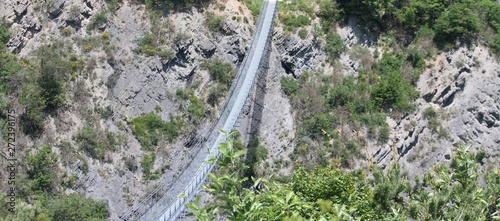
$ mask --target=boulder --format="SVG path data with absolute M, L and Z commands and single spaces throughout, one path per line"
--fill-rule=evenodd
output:
M 64 4 L 66 0 L 56 0 L 52 2 L 48 5 L 47 11 L 52 17 L 56 17 L 61 14 L 62 10 L 64 6 Z

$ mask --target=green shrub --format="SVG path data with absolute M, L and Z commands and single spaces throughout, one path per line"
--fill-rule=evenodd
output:
M 378 142 L 381 143 L 386 143 L 388 141 L 390 134 L 390 129 L 388 125 L 386 124 L 385 124 L 379 129 L 378 138 Z
M 308 33 L 309 32 L 305 29 L 300 29 L 298 33 L 298 35 L 301 39 L 305 39 L 307 37 Z
M 97 14 L 93 16 L 87 26 L 87 29 L 88 31 L 93 30 L 97 27 L 103 25 L 108 22 L 108 15 L 106 11 L 104 10 L 102 10 L 97 13 Z
M 500 33 L 498 34 L 496 34 L 494 39 L 491 43 L 490 46 L 494 52 L 500 55 Z
M 323 30 L 323 31 L 328 32 L 332 26 L 335 22 L 340 21 L 341 17 L 341 12 L 337 6 L 335 1 L 326 0 L 322 0 L 320 3 L 319 11 L 317 15 L 321 18 L 321 26 Z
M 485 19 L 486 21 L 497 33 L 500 32 L 500 6 L 497 2 L 485 0 L 486 1 L 480 1 L 479 5 L 480 9 L 484 14 L 485 12 Z
M 213 11 L 212 13 L 211 11 L 206 13 L 207 23 L 207 25 L 210 31 L 214 32 L 218 32 L 222 30 L 225 21 L 223 20 L 226 19 L 222 16 L 216 15 Z
M 0 97 L 4 94 L 8 92 L 10 88 L 10 77 L 14 75 L 20 70 L 20 65 L 19 67 L 17 56 L 5 50 L 0 46 Z
M 304 120 L 303 125 L 302 127 L 305 133 L 312 137 L 317 137 L 315 138 L 322 137 L 324 134 L 323 130 L 324 131 L 328 133 L 332 133 L 334 128 L 335 123 L 335 119 L 331 115 L 327 114 L 316 114 L 311 117 L 307 119 Z
M 262 4 L 262 1 L 258 0 L 243 0 L 243 2 L 245 5 L 251 12 L 254 21 L 257 21 L 257 19 L 259 15 Z M 248 23 L 248 19 L 245 17 L 244 16 L 244 21 L 245 19 L 247 24 Z
M 89 126 L 84 126 L 83 128 L 79 129 L 76 136 L 76 140 L 80 143 L 80 148 L 90 154 L 93 158 L 100 159 L 104 159 L 105 151 L 104 147 L 103 147 L 101 142 L 99 140 L 97 132 L 95 129 Z
M 137 52 L 145 54 L 149 56 L 152 56 L 157 55 L 158 51 L 157 50 L 157 46 L 154 41 L 152 34 L 148 33 L 146 33 L 146 34 L 137 40 L 138 44 Z
M 183 121 L 178 117 L 173 117 L 169 122 L 165 122 L 158 116 L 154 112 L 150 112 L 150 113 L 142 115 L 131 120 L 132 130 L 134 134 L 141 144 L 141 146 L 147 150 L 153 150 L 156 145 L 163 139 L 165 139 L 170 142 L 177 138 L 182 132 Z
M 132 172 L 135 172 L 137 169 L 137 164 L 134 158 L 132 157 L 125 157 L 124 160 L 125 165 L 128 170 Z
M 423 115 L 423 117 L 426 119 L 432 119 L 436 117 L 437 115 L 437 114 L 434 108 L 432 107 L 428 107 L 424 110 Z
M 207 110 L 205 104 L 202 99 L 201 99 L 197 97 L 193 94 L 192 93 L 189 99 L 190 103 L 190 104 L 187 109 L 188 117 L 188 119 L 195 123 L 196 124 L 200 122 L 202 118 L 207 116 Z
M 155 154 L 153 153 L 147 154 L 149 153 L 145 153 L 141 161 L 143 176 L 147 179 L 149 179 L 152 174 L 151 170 L 153 167 L 155 159 Z
M 234 74 L 234 69 L 231 63 L 221 61 L 221 60 L 214 59 L 212 60 L 205 60 L 201 65 L 201 67 L 207 68 L 212 79 L 213 80 L 229 87 L 230 87 L 231 84 L 235 73 Z
M 466 39 L 472 36 L 480 30 L 479 21 L 476 14 L 465 4 L 456 3 L 450 6 L 436 21 L 434 27 L 436 34 L 435 39 L 437 43 L 441 45 L 446 44 L 450 44 L 454 45 L 454 41 L 458 39 Z
M 292 178 L 292 189 L 299 195 L 308 201 L 315 202 L 320 199 L 329 199 L 336 203 L 343 202 L 347 202 L 351 193 L 356 192 L 356 187 L 352 180 L 352 178 L 333 166 L 331 166 L 324 168 L 320 167 L 316 168 L 311 171 L 307 171 L 304 167 L 298 167 L 294 172 Z
M 392 108 L 401 111 L 409 111 L 415 107 L 411 102 L 414 98 L 418 97 L 418 93 L 411 83 L 405 80 L 400 72 L 403 65 L 403 56 L 393 56 L 385 53 L 380 63 L 377 72 L 381 75 L 379 80 L 376 85 L 375 84 L 370 92 L 373 100 L 373 104 L 383 109 Z
M 108 210 L 107 202 L 103 201 L 95 201 L 89 198 L 85 198 L 83 195 L 77 194 L 71 194 L 67 196 L 62 196 L 53 202 L 51 209 L 51 215 L 54 220 L 80 221 L 82 220 L 103 221 L 107 219 L 110 214 Z
M 92 157 L 96 159 L 103 160 L 107 151 L 113 151 L 117 150 L 117 146 L 119 145 L 118 141 L 113 133 L 107 130 L 104 131 L 104 133 L 98 131 L 94 128 L 90 126 L 84 126 L 78 130 L 75 139 L 79 144 L 81 149 L 86 152 Z
M 0 21 L 0 49 L 4 50 L 3 49 L 5 45 L 10 39 L 10 34 L 9 27 L 6 23 L 4 19 L 2 18 Z
M 199 3 L 192 0 L 174 0 L 170 1 L 162 0 L 145 0 L 146 7 L 150 10 L 160 11 L 163 10 L 181 10 L 190 8 L 194 3 Z M 201 3 L 203 2 L 198 2 Z
M 191 93 L 194 93 L 194 91 L 190 91 L 181 89 L 182 88 L 177 88 L 175 96 L 176 100 L 180 101 L 184 101 L 189 99 Z
M 295 95 L 295 94 L 299 89 L 299 85 L 297 81 L 292 77 L 282 77 L 280 83 L 281 83 L 281 87 L 285 94 L 291 97 Z
M 172 59 L 175 56 L 172 50 L 168 49 L 163 49 L 165 50 L 162 50 L 158 52 L 158 56 L 163 59 L 168 60 Z
M 228 89 L 229 88 L 225 85 L 220 83 L 217 83 L 215 87 L 210 88 L 209 93 L 207 99 L 207 101 L 210 105 L 215 106 L 220 100 L 220 99 L 224 97 Z
M 70 27 L 66 27 L 62 29 L 60 29 L 61 34 L 66 37 L 68 37 L 73 33 L 73 29 Z
M 338 34 L 327 34 L 326 37 L 325 51 L 328 53 L 331 59 L 335 59 L 339 58 L 342 53 L 345 52 L 346 48 L 342 39 Z
M 37 58 L 39 61 L 39 66 L 38 66 L 40 73 L 37 77 L 37 83 L 40 88 L 40 93 L 44 100 L 46 104 L 46 109 L 50 111 L 56 109 L 64 105 L 65 99 L 65 92 L 63 89 L 63 84 L 62 80 L 67 76 L 67 72 L 69 65 L 68 61 L 62 57 L 62 53 L 55 46 L 49 45 L 44 45 L 37 49 L 35 53 Z
M 26 161 L 27 173 L 31 190 L 35 192 L 42 192 L 51 193 L 55 187 L 54 184 L 55 174 L 57 167 L 57 158 L 56 154 L 52 152 L 51 147 L 45 144 L 42 149 L 35 154 L 26 154 L 27 158 Z
M 293 31 L 299 27 L 308 26 L 311 24 L 311 21 L 308 16 L 304 15 L 300 15 L 296 16 L 285 13 L 280 15 L 280 19 L 284 25 L 286 30 L 291 31 Z
M 425 65 L 425 59 L 424 61 L 425 55 L 418 49 L 419 48 L 413 47 L 409 49 L 407 53 L 408 54 L 406 60 L 415 68 L 420 69 L 424 67 Z

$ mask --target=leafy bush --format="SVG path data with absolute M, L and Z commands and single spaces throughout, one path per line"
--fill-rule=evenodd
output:
M 243 2 L 247 8 L 251 11 L 253 18 L 254 22 L 255 20 L 256 22 L 259 15 L 262 4 L 262 1 L 256 0 L 243 0 Z M 243 19 L 247 20 L 246 17 Z M 245 22 L 248 23 L 248 22 L 249 21 Z
M 426 119 L 431 119 L 436 117 L 437 115 L 437 114 L 434 108 L 432 107 L 428 107 L 424 110 L 423 115 L 423 117 Z
M 210 88 L 209 93 L 207 99 L 207 101 L 210 105 L 215 106 L 225 95 L 228 89 L 229 88 L 225 85 L 220 83 L 217 83 L 215 87 Z
M 285 27 L 284 29 L 289 31 L 293 31 L 299 27 L 308 26 L 311 24 L 311 21 L 308 16 L 304 15 L 300 15 L 296 16 L 290 14 L 284 13 L 286 14 L 281 14 L 279 18 Z
M 104 221 L 110 216 L 109 212 L 107 202 L 103 201 L 95 201 L 92 199 L 86 198 L 82 195 L 78 194 L 72 194 L 67 196 L 63 196 L 56 200 L 51 208 L 51 217 L 55 220 L 79 221 L 81 220 Z
M 192 0 L 168 0 L 170 1 L 164 0 L 145 0 L 145 3 L 148 9 L 153 10 L 180 10 L 189 8 L 193 4 L 196 2 Z
M 352 179 L 348 174 L 345 174 L 341 171 L 333 166 L 331 166 L 324 168 L 317 168 L 311 171 L 307 171 L 304 167 L 299 167 L 294 170 L 292 178 L 292 188 L 295 193 L 304 199 L 311 202 L 315 202 L 321 199 L 329 200 L 335 203 L 347 202 L 350 195 L 354 193 L 356 189 L 355 184 Z
M 491 43 L 490 46 L 493 50 L 496 53 L 500 55 L 500 33 L 498 34 L 496 34 L 494 39 Z
M 330 58 L 333 59 L 339 58 L 342 53 L 345 52 L 346 48 L 342 39 L 338 34 L 327 34 L 326 37 L 325 51 L 329 54 Z
M 44 111 L 52 112 L 65 105 L 65 91 L 63 87 L 63 82 L 68 76 L 67 72 L 71 69 L 70 63 L 63 56 L 63 52 L 56 45 L 44 45 L 35 50 L 34 64 L 27 78 L 27 82 L 21 87 L 20 92 L 19 103 L 23 105 L 26 111 L 21 116 L 21 123 L 22 129 L 25 134 L 36 135 L 40 133 L 43 129 Z
M 280 83 L 281 83 L 281 87 L 285 94 L 292 97 L 292 96 L 296 95 L 295 94 L 299 89 L 299 85 L 297 81 L 292 77 L 282 77 Z
M 145 153 L 141 161 L 143 175 L 145 178 L 146 179 L 154 179 L 158 177 L 158 175 L 156 171 L 154 173 L 152 172 L 151 171 L 153 167 L 155 159 L 155 154 L 153 153 Z
M 316 168 L 309 170 L 300 167 L 294 170 L 291 184 L 283 185 L 273 182 L 269 182 L 264 178 L 252 180 L 252 189 L 242 186 L 249 179 L 234 171 L 244 171 L 247 167 L 238 163 L 245 151 L 235 149 L 232 144 L 233 140 L 229 139 L 226 143 L 221 143 L 219 147 L 222 156 L 210 160 L 220 166 L 217 174 L 209 173 L 210 182 L 203 188 L 214 197 L 214 203 L 199 205 L 199 197 L 187 206 L 198 220 L 214 220 L 221 214 L 225 214 L 228 220 L 375 220 L 451 220 L 461 216 L 464 220 L 487 220 L 492 217 L 496 220 L 500 202 L 498 196 L 500 184 L 500 172 L 496 170 L 482 174 L 475 159 L 475 155 L 467 152 L 467 148 L 458 148 L 449 167 L 441 164 L 432 167 L 422 178 L 417 176 L 413 185 L 406 179 L 397 163 L 389 165 L 388 169 L 384 170 L 375 166 L 366 175 L 361 169 L 345 173 L 334 166 Z M 483 184 L 479 183 L 479 177 L 485 177 Z
M 478 4 L 481 11 L 481 12 L 485 13 L 485 19 L 488 24 L 498 33 L 500 30 L 500 5 L 497 3 L 493 1 L 483 0 Z
M 134 134 L 141 144 L 141 146 L 147 150 L 152 150 L 162 139 L 166 139 L 167 141 L 171 142 L 175 139 L 181 134 L 181 130 L 183 125 L 183 121 L 178 117 L 173 117 L 169 122 L 165 122 L 158 116 L 154 112 L 150 112 L 150 113 L 142 115 L 131 120 L 132 130 Z
M 0 96 L 8 92 L 10 84 L 9 85 L 10 79 L 10 77 L 14 75 L 18 72 L 20 68 L 19 66 L 17 57 L 13 54 L 5 50 L 0 46 Z
M 234 69 L 231 63 L 221 61 L 221 60 L 214 59 L 212 60 L 205 60 L 201 65 L 201 67 L 207 68 L 209 72 L 212 79 L 213 80 L 229 87 L 230 87 L 231 84 L 235 73 L 234 74 Z
M 168 60 L 172 59 L 175 56 L 172 50 L 168 49 L 164 49 L 166 50 L 162 50 L 158 52 L 158 56 L 163 59 Z
M 81 149 L 86 152 L 90 154 L 92 158 L 103 160 L 107 151 L 116 151 L 118 143 L 113 133 L 107 130 L 103 133 L 99 132 L 94 128 L 90 126 L 84 126 L 78 130 L 75 139 L 79 144 Z
M 224 16 L 220 16 L 215 14 L 215 13 L 210 11 L 206 13 L 207 23 L 207 25 L 210 31 L 214 32 L 218 32 L 221 31 L 224 25 Z
M 307 37 L 308 33 L 309 32 L 305 29 L 300 29 L 298 33 L 298 35 L 301 39 L 305 39 Z
M 4 48 L 6 43 L 8 42 L 10 38 L 10 34 L 9 27 L 6 23 L 4 19 L 2 18 L 0 21 L 0 49 L 4 50 L 2 49 Z
M 148 33 L 146 33 L 146 34 L 138 39 L 138 45 L 137 52 L 142 53 L 143 53 L 149 56 L 153 56 L 157 54 L 157 47 L 153 39 L 152 34 Z
M 202 99 L 199 98 L 192 94 L 189 99 L 190 103 L 190 104 L 187 109 L 188 117 L 191 121 L 195 122 L 195 124 L 201 121 L 202 118 L 207 116 L 207 112 L 205 104 Z
M 108 17 L 107 11 L 103 10 L 102 10 L 97 13 L 97 14 L 93 16 L 87 26 L 87 30 L 90 31 L 100 27 L 101 26 L 107 23 L 109 18 Z
M 408 53 L 406 60 L 415 68 L 420 69 L 424 67 L 425 65 L 425 59 L 424 61 L 425 56 L 418 48 L 414 47 L 413 47 L 409 49 L 407 53 Z
M 341 11 L 337 5 L 336 1 L 324 0 L 320 2 L 319 10 L 320 9 L 318 13 L 317 14 L 321 19 L 321 25 L 322 29 L 327 33 L 335 22 L 340 21 L 341 17 Z
M 132 157 L 124 157 L 124 162 L 126 167 L 129 171 L 134 172 L 137 170 L 137 164 L 134 158 Z
M 309 136 L 318 138 L 323 136 L 324 132 L 322 131 L 327 131 L 325 132 L 330 133 L 333 131 L 335 123 L 335 119 L 331 115 L 327 114 L 315 114 L 309 118 L 304 121 L 302 127 L 304 132 L 309 135 Z
M 41 192 L 52 193 L 54 186 L 55 173 L 57 168 L 57 158 L 56 154 L 52 152 L 51 147 L 45 144 L 42 149 L 35 154 L 32 155 L 27 153 L 26 156 L 27 156 L 26 161 L 27 173 L 31 190 L 35 192 Z
M 37 77 L 37 83 L 40 88 L 40 93 L 44 100 L 46 105 L 46 110 L 54 110 L 60 107 L 64 104 L 65 100 L 65 92 L 63 89 L 63 84 L 62 80 L 67 76 L 67 71 L 69 64 L 67 60 L 63 58 L 62 53 L 54 46 L 50 45 L 46 45 L 37 49 L 35 53 L 37 58 L 39 59 L 39 66 L 38 66 L 40 73 Z
M 386 124 L 385 124 L 379 129 L 378 136 L 378 142 L 382 144 L 387 142 L 389 138 L 390 134 L 390 129 L 388 125 Z
M 479 21 L 476 14 L 466 5 L 458 3 L 450 6 L 436 21 L 434 28 L 436 30 L 436 34 L 435 38 L 437 42 L 441 44 L 446 43 L 454 43 L 453 41 L 460 39 L 468 38 L 472 36 L 479 31 Z
M 403 64 L 403 56 L 392 56 L 388 54 L 385 54 L 380 62 L 377 72 L 381 75 L 378 83 L 372 88 L 371 93 L 374 105 L 384 109 L 391 108 L 402 111 L 408 111 L 414 108 L 411 100 L 417 97 L 418 93 L 412 85 L 404 79 L 400 71 Z

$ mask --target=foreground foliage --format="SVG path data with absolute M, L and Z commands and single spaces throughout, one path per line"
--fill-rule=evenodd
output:
M 269 182 L 262 178 L 255 180 L 252 188 L 248 189 L 241 184 L 248 180 L 237 171 L 243 171 L 247 167 L 240 163 L 245 151 L 233 148 L 232 139 L 220 144 L 219 150 L 222 154 L 221 159 L 214 159 L 210 162 L 218 164 L 217 173 L 209 173 L 210 180 L 203 189 L 214 196 L 214 201 L 203 207 L 199 207 L 199 198 L 187 206 L 198 220 L 214 220 L 222 214 L 229 220 L 406 220 L 410 219 L 423 220 L 500 220 L 500 173 L 499 169 L 484 174 L 480 172 L 476 156 L 468 152 L 466 148 L 458 148 L 450 166 L 442 164 L 435 166 L 421 178 L 416 177 L 414 186 L 402 175 L 398 163 L 392 164 L 386 172 L 374 166 L 368 176 L 360 171 L 343 172 L 333 166 L 321 167 L 308 171 L 304 168 L 296 168 L 290 183 L 284 184 Z M 478 176 L 485 177 L 486 185 L 479 185 Z

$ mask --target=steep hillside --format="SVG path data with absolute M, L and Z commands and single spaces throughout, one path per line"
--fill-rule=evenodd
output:
M 494 43 L 489 42 L 494 32 L 485 24 L 486 33 L 479 31 L 480 39 L 471 37 L 472 43 L 456 39 L 456 45 L 440 42 L 435 31 L 424 27 L 419 31 L 401 30 L 398 23 L 383 16 L 378 19 L 387 22 L 385 26 L 372 23 L 364 23 L 364 18 L 341 11 L 347 7 L 343 1 L 337 1 L 337 11 L 330 8 L 326 2 L 293 1 L 282 3 L 273 40 L 274 49 L 270 59 L 271 68 L 266 79 L 267 85 L 259 140 L 262 147 L 266 147 L 269 159 L 260 161 L 263 173 L 289 174 L 294 165 L 326 165 L 332 163 L 348 168 L 365 167 L 369 164 L 374 163 L 384 167 L 394 161 L 392 151 L 396 151 L 404 171 L 410 175 L 421 174 L 437 163 L 448 160 L 458 146 L 472 145 L 474 150 L 486 153 L 488 167 L 498 167 L 494 159 L 498 156 L 499 110 L 498 86 L 500 81 L 498 74 L 498 59 Z M 387 90 L 401 90 L 401 100 L 395 103 L 383 102 L 375 107 L 371 106 L 378 95 L 374 89 L 381 86 L 385 73 L 393 69 L 404 78 L 390 84 L 401 86 Z M 324 17 L 325 13 L 348 17 L 325 28 L 325 20 L 330 20 L 336 16 Z M 410 43 L 401 36 L 403 31 L 413 39 Z M 304 24 L 297 22 L 298 18 L 304 18 Z M 366 81 L 367 85 L 362 86 L 360 81 Z M 440 44 L 448 44 L 445 49 Z
M 16 212 L 11 214 L 8 206 L 0 208 L 0 216 L 6 220 L 64 220 L 83 220 L 91 218 L 117 220 L 139 204 L 151 191 L 162 184 L 171 185 L 200 149 L 192 148 L 195 143 L 203 140 L 211 121 L 216 117 L 239 66 L 246 53 L 260 7 L 260 1 L 248 0 L 192 1 L 136 0 L 4 0 L 0 6 L 0 124 L 2 128 L 0 166 L 1 190 L 15 188 Z M 236 148 L 246 147 L 247 152 L 240 175 L 250 179 L 272 176 L 273 181 L 290 184 L 295 170 L 314 179 L 323 176 L 324 168 L 336 168 L 326 175 L 370 183 L 369 178 L 340 174 L 357 168 L 367 172 L 373 164 L 392 170 L 395 162 L 400 163 L 401 173 L 390 182 L 423 174 L 439 162 L 450 163 L 460 147 L 470 145 L 480 172 L 497 168 L 500 151 L 500 4 L 491 0 L 469 1 L 410 0 L 402 2 L 382 0 L 291 0 L 279 2 L 268 60 L 263 61 L 268 71 L 260 76 L 239 124 L 241 142 L 237 142 Z M 8 201 L 12 191 L 1 191 L 0 200 Z M 13 158 L 17 159 L 15 178 L 9 169 Z M 250 181 L 245 181 L 241 188 L 247 188 Z M 16 184 L 8 181 L 13 176 Z
M 234 70 L 242 60 L 252 33 L 253 17 L 250 11 L 238 1 L 202 2 L 189 7 L 178 5 L 164 14 L 154 9 L 155 6 L 133 1 L 95 1 L 61 0 L 57 1 L 7 1 L 0 6 L 0 17 L 5 17 L 2 23 L 11 36 L 5 40 L 6 51 L 12 51 L 18 55 L 19 71 L 6 76 L 11 86 L 2 99 L 3 125 L 8 131 L 7 112 L 11 109 L 16 111 L 17 148 L 15 154 L 18 159 L 16 192 L 20 209 L 15 215 L 5 212 L 0 213 L 11 218 L 23 216 L 27 209 L 35 212 L 29 216 L 37 217 L 42 215 L 55 219 L 52 205 L 38 199 L 37 190 L 30 181 L 29 172 L 33 165 L 27 159 L 29 155 L 41 157 L 38 153 L 45 146 L 56 155 L 50 168 L 41 168 L 50 172 L 51 183 L 49 198 L 57 199 L 63 197 L 62 193 L 79 193 L 96 200 L 104 200 L 109 208 L 109 220 L 116 220 L 134 206 L 161 182 L 172 182 L 189 162 L 196 150 L 190 147 L 217 113 L 219 107 L 234 75 Z M 51 87 L 59 88 L 53 96 L 36 91 L 46 87 L 39 82 L 53 73 L 55 78 L 48 82 L 47 91 Z M 2 152 L 2 165 L 7 165 L 8 153 L 7 149 Z M 9 189 L 8 181 L 3 178 L 2 189 Z M 7 177 L 9 172 L 2 170 L 1 177 Z M 7 147 L 7 139 L 1 144 Z M 31 208 L 26 204 L 37 205 Z

